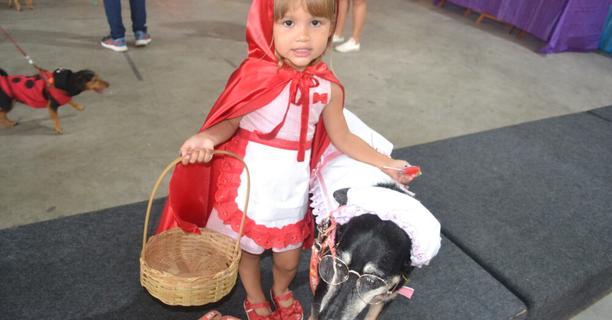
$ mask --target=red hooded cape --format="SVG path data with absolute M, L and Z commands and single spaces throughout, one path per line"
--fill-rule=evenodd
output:
M 230 77 L 223 92 L 213 106 L 200 130 L 204 130 L 224 120 L 242 116 L 266 105 L 279 95 L 282 90 L 291 82 L 293 91 L 297 88 L 304 88 L 303 79 L 314 75 L 342 86 L 334 75 L 323 62 L 318 62 L 301 72 L 288 67 L 279 68 L 272 43 L 274 0 L 253 0 L 248 14 L 246 38 L 248 45 L 248 56 Z M 168 198 L 156 232 L 158 233 L 177 226 L 188 232 L 199 233 L 199 228 L 205 226 L 212 207 L 212 201 L 216 186 L 210 181 L 215 181 L 217 160 L 213 159 L 210 163 L 184 166 L 180 163 L 174 170 L 169 187 Z M 330 142 L 322 122 L 318 122 L 313 141 L 311 159 L 311 168 L 317 163 L 323 151 Z M 305 247 L 311 245 L 306 240 Z

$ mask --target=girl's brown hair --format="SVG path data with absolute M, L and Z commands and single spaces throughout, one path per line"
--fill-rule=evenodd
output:
M 292 4 L 294 5 L 298 2 L 301 2 L 312 16 L 317 17 L 325 18 L 329 20 L 331 24 L 330 35 L 328 39 L 328 50 L 331 45 L 332 36 L 335 29 L 337 12 L 336 14 L 336 0 L 274 0 L 274 21 L 280 21 L 290 9 Z M 282 58 L 276 52 L 276 56 L 279 62 L 279 68 L 283 63 Z M 311 65 L 321 60 L 321 57 L 320 57 L 311 62 Z
M 298 2 L 302 2 L 305 6 L 307 10 L 312 16 L 325 18 L 331 21 L 332 30 L 335 26 L 336 18 L 336 0 L 274 0 L 274 20 L 277 21 L 281 19 L 289 10 L 292 3 Z

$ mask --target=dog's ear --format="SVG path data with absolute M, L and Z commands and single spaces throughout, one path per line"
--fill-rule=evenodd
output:
M 86 69 L 82 69 L 84 70 L 79 70 L 78 72 L 74 73 L 74 81 L 77 82 L 84 84 L 90 81 L 95 77 L 95 73 L 93 71 Z
M 76 95 L 87 89 L 87 83 L 95 77 L 95 73 L 93 71 L 86 69 L 82 69 L 72 75 L 70 93 L 72 96 Z
M 341 205 L 346 205 L 348 199 L 347 195 L 349 188 L 342 188 L 344 189 L 339 189 L 335 191 L 334 190 L 333 196 L 336 201 Z
M 73 73 L 71 70 L 62 68 L 57 68 L 53 73 L 53 83 L 56 88 L 68 91 L 71 83 Z

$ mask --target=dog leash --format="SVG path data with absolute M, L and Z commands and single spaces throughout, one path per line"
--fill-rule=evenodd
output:
M 329 217 L 316 226 L 319 231 L 319 233 L 312 246 L 311 257 L 309 265 L 309 280 L 311 291 L 314 294 L 319 281 L 318 274 L 318 266 L 325 253 L 329 251 L 332 256 L 336 256 L 336 246 L 335 242 L 336 230 L 337 225 L 332 213 Z
M 16 41 L 8 32 L 4 27 L 0 26 L 0 29 L 5 35 L 9 41 L 11 41 L 16 48 L 24 57 L 28 63 L 38 70 L 40 70 L 43 68 L 38 67 L 34 62 L 32 58 L 22 49 Z
M 29 64 L 35 68 L 40 76 L 44 79 L 47 86 L 51 86 L 53 81 L 49 79 L 45 74 L 46 70 L 38 66 L 33 60 L 25 51 L 25 50 L 21 48 L 17 42 L 4 27 L 0 26 L 0 29 L 5 35 L 9 41 L 11 41 L 15 47 L 23 56 Z

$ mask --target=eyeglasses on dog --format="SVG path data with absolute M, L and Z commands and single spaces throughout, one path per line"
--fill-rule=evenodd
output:
M 349 269 L 345 262 L 338 258 L 331 255 L 326 255 L 321 258 L 318 269 L 321 280 L 330 285 L 338 285 L 346 282 L 349 278 L 350 273 L 355 274 L 358 278 L 356 284 L 357 293 L 362 301 L 368 304 L 378 304 L 384 302 L 386 297 L 394 292 L 395 286 L 389 290 L 390 285 L 384 279 L 372 274 L 361 274 L 356 271 Z

